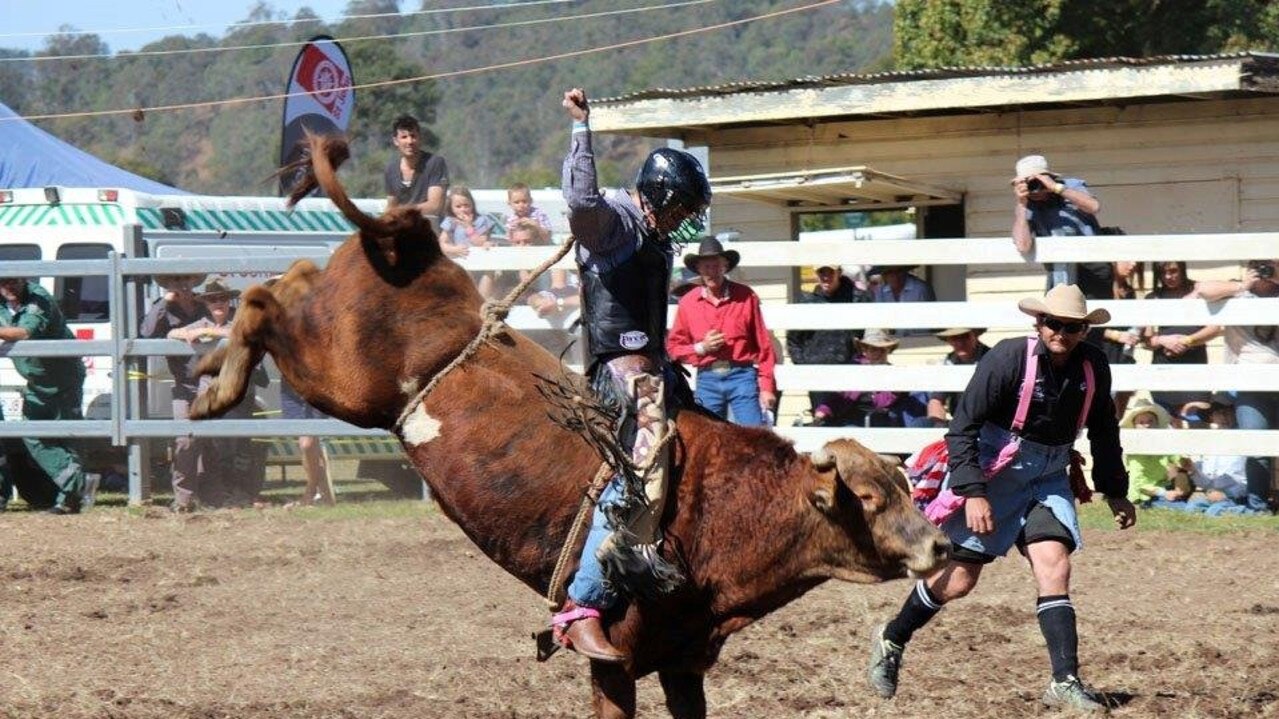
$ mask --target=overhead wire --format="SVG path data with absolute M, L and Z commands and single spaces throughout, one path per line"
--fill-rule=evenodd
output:
M 493 64 L 484 66 L 404 78 L 351 85 L 349 89 L 355 90 L 379 88 L 426 81 L 465 76 L 565 59 L 632 47 L 693 35 L 811 10 L 838 3 L 844 0 L 820 0 L 813 3 L 702 27 L 655 36 L 527 59 Z M 0 122 L 24 120 L 40 120 L 129 115 L 139 119 L 149 112 L 161 112 L 236 105 L 306 96 L 313 93 L 304 92 L 284 93 L 134 108 L 55 113 L 21 116 L 0 117 Z
M 269 25 L 282 25 L 329 22 L 321 17 L 284 20 L 242 21 L 226 25 L 219 23 L 108 29 L 94 30 L 43 31 L 0 33 L 0 38 L 59 36 L 111 35 L 150 32 L 193 30 L 224 27 L 229 31 Z M 526 0 L 528 1 L 502 6 L 496 6 L 491 3 L 461 7 L 425 9 L 416 11 L 339 15 L 334 18 L 335 22 L 349 20 L 441 14 L 477 10 L 502 10 L 552 4 L 564 4 L 583 0 Z
M 610 16 L 677 8 L 715 2 L 720 0 L 686 0 L 662 5 L 655 5 L 545 18 L 401 33 L 339 37 L 334 40 L 341 43 L 351 43 L 375 40 L 390 40 L 464 32 L 538 25 L 570 20 L 582 20 Z M 104 59 L 132 59 L 142 57 L 181 55 L 292 47 L 299 47 L 309 44 L 309 39 L 274 43 L 128 52 L 124 53 L 88 53 L 84 54 L 0 57 L 0 63 Z

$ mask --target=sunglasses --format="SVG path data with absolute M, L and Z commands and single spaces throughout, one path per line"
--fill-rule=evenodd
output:
M 1057 318 L 1044 316 L 1046 317 L 1041 317 L 1041 323 L 1052 331 L 1057 333 L 1072 334 L 1077 334 L 1083 331 L 1087 327 L 1087 323 L 1079 321 L 1064 321 Z

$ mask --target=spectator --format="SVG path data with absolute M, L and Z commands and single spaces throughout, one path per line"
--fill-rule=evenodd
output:
M 852 363 L 857 355 L 856 340 L 864 334 L 861 330 L 845 329 L 828 330 L 792 330 L 787 333 L 786 340 L 787 350 L 793 364 L 814 364 L 839 365 Z M 844 275 L 838 265 L 827 265 L 816 268 L 817 281 L 811 292 L 801 293 L 800 304 L 863 303 L 873 301 L 869 294 L 857 288 L 852 279 Z M 810 409 L 814 411 L 813 424 L 818 425 L 822 424 L 815 412 L 817 407 L 836 401 L 832 396 L 838 393 L 826 391 L 809 392 Z
M 1243 456 L 1207 455 L 1195 460 L 1183 459 L 1182 466 L 1190 472 L 1190 478 L 1197 489 L 1184 501 L 1154 500 L 1150 506 L 1212 516 L 1259 514 L 1267 511 L 1267 506 L 1250 502 L 1247 476 L 1250 459 Z M 1203 412 L 1212 419 L 1208 427 L 1216 429 L 1231 429 L 1234 425 L 1234 399 L 1227 393 L 1214 393 L 1208 402 L 1192 402 L 1185 405 L 1188 409 Z
M 562 269 L 551 269 L 536 278 L 518 300 L 525 302 L 536 311 L 539 317 L 551 317 L 573 311 L 580 306 L 580 295 L 575 276 Z M 502 271 L 486 275 L 480 284 L 480 294 L 488 299 L 501 299 L 532 275 L 530 270 Z M 509 231 L 508 240 L 512 246 L 532 246 L 548 244 L 549 235 L 545 229 L 534 220 L 525 218 L 515 223 Z M 571 335 L 562 329 L 525 331 L 525 334 L 557 357 L 562 357 L 572 343 Z
M 910 272 L 918 266 L 910 265 L 908 266 L 879 266 L 870 268 L 869 276 L 880 279 L 873 289 L 873 298 L 876 303 L 891 302 L 932 302 L 936 300 L 935 292 L 929 283 Z M 913 336 L 927 334 L 932 331 L 928 329 L 909 329 L 899 332 L 903 336 Z
M 1142 328 L 1134 327 L 1128 329 L 1102 328 L 1094 328 L 1090 331 L 1088 339 L 1102 348 L 1112 366 L 1118 364 L 1135 364 L 1134 349 L 1142 340 Z M 1144 263 L 1128 261 L 1119 261 L 1111 264 L 1112 280 L 1111 291 L 1108 296 L 1093 298 L 1086 295 L 1087 299 L 1131 300 L 1137 297 L 1139 291 L 1144 291 Z M 1126 403 L 1115 402 L 1121 409 Z
M 1146 334 L 1146 343 L 1152 351 L 1152 364 L 1194 364 L 1199 365 L 1208 363 L 1206 343 L 1221 333 L 1221 326 L 1194 326 L 1188 325 L 1151 328 Z M 1145 299 L 1183 299 L 1195 292 L 1195 283 L 1188 276 L 1186 262 L 1171 261 L 1153 263 L 1154 281 L 1152 290 Z M 1183 413 L 1183 406 L 1191 402 L 1207 402 L 1209 393 L 1200 391 L 1152 391 L 1152 399 L 1170 412 L 1179 415 Z
M 300 434 L 297 438 L 306 482 L 300 501 L 304 505 L 310 505 L 316 502 L 331 506 L 336 503 L 329 463 L 323 447 L 318 437 Z M 285 419 L 327 419 L 328 416 L 301 398 L 285 380 L 280 380 L 281 415 Z
M 421 150 L 421 127 L 417 119 L 410 115 L 402 115 L 393 122 L 392 142 L 400 154 L 388 163 L 384 173 L 384 185 L 388 198 L 388 206 L 413 205 L 424 215 L 439 217 L 444 209 L 444 193 L 449 184 L 448 170 L 444 157 Z
M 235 437 L 213 437 L 196 441 L 196 447 L 202 472 L 187 479 L 195 481 L 180 486 L 175 476 L 173 510 L 182 513 L 192 511 L 198 505 L 214 507 L 251 505 L 256 501 L 264 476 L 264 451 L 254 447 L 250 439 Z M 219 278 L 208 282 L 197 298 L 207 307 L 207 316 L 169 332 L 167 337 L 188 342 L 201 357 L 215 349 L 221 341 L 229 336 L 235 314 L 230 304 L 241 293 L 228 287 Z M 224 416 L 228 419 L 247 419 L 252 417 L 255 403 L 254 391 L 249 391 L 241 402 Z M 199 378 L 199 392 L 207 391 L 214 378 L 206 375 Z M 261 386 L 266 375 L 259 369 L 253 382 Z
M 880 276 L 882 280 L 874 292 L 873 301 L 878 302 L 932 302 L 936 300 L 935 292 L 929 283 L 910 272 L 918 266 L 914 265 L 905 266 L 895 265 L 873 267 L 868 274 L 872 276 Z
M 926 394 L 891 391 L 864 391 L 854 390 L 831 393 L 813 410 L 814 424 L 837 426 L 894 427 L 917 426 L 926 421 Z M 855 341 L 860 354 L 856 363 L 867 365 L 889 365 L 888 356 L 900 345 L 897 340 L 881 329 L 866 330 L 865 336 Z
M 702 280 L 703 286 L 687 293 L 680 299 L 674 324 L 667 339 L 667 350 L 672 359 L 698 368 L 696 402 L 721 417 L 727 417 L 731 407 L 734 423 L 751 426 L 766 426 L 765 415 L 776 407 L 775 358 L 771 337 L 763 320 L 758 296 L 746 285 L 731 281 L 726 277 L 740 262 L 739 252 L 724 249 L 721 242 L 713 237 L 703 237 L 698 252 L 684 255 L 685 266 L 696 271 Z
M 951 346 L 951 350 L 943 360 L 943 365 L 974 365 L 991 349 L 977 339 L 985 332 L 985 328 L 950 328 L 938 332 L 934 335 Z M 960 397 L 960 393 L 950 392 L 933 392 L 928 395 L 927 418 L 934 427 L 946 427 Z
M 1225 363 L 1230 364 L 1279 364 L 1279 327 L 1272 325 L 1255 326 L 1226 326 L 1223 332 L 1225 344 Z M 1195 294 L 1209 301 L 1223 300 L 1231 297 L 1279 297 L 1279 282 L 1275 277 L 1276 259 L 1248 261 L 1241 281 L 1199 281 L 1195 287 Z M 1235 418 L 1240 429 L 1267 429 L 1279 427 L 1279 393 L 1246 391 L 1235 393 Z M 1272 472 L 1272 457 L 1253 457 L 1248 460 L 1248 505 L 1254 507 L 1264 506 L 1270 491 Z
M 1075 178 L 1065 178 L 1049 170 L 1048 162 L 1041 154 L 1022 157 L 1016 164 L 1012 184 L 1016 201 L 1012 231 L 1013 242 L 1019 253 L 1028 254 L 1033 250 L 1036 237 L 1059 236 L 1093 236 L 1102 233 L 1096 217 L 1102 205 L 1088 190 L 1085 181 Z M 1110 263 L 1050 263 L 1045 266 L 1047 273 L 1046 288 L 1050 289 L 1062 284 L 1077 284 L 1086 298 L 1102 299 L 1110 296 L 1113 277 Z
M 494 223 L 488 216 L 478 215 L 473 195 L 467 187 L 462 185 L 455 185 L 449 188 L 446 198 L 446 217 L 441 221 L 440 245 L 445 254 L 450 257 L 465 257 L 471 247 L 491 247 L 490 236 Z
M 532 220 L 545 231 L 548 240 L 553 229 L 549 217 L 544 211 L 533 204 L 531 190 L 526 183 L 517 183 L 507 188 L 508 204 L 512 212 L 505 217 L 505 222 L 508 238 L 515 227 L 521 220 Z
M 156 339 L 169 337 L 171 332 L 209 317 L 207 306 L 196 298 L 194 288 L 205 280 L 205 275 L 171 275 L 156 277 L 156 283 L 164 292 L 162 298 L 153 305 L 143 319 L 139 332 L 139 337 Z M 180 489 L 200 486 L 203 472 L 200 462 L 202 445 L 207 439 L 185 435 L 174 437 L 170 465 L 171 483 L 177 496 Z M 194 371 L 200 355 L 175 356 L 165 357 L 173 383 L 171 397 L 172 414 L 175 421 L 188 419 L 190 405 L 197 395 L 200 382 Z M 179 503 L 175 502 L 174 509 L 188 511 L 192 506 L 189 502 Z
M 83 386 L 86 374 L 84 362 L 78 357 L 12 357 L 14 368 L 27 383 L 22 392 L 22 418 L 29 420 L 55 420 L 82 419 Z M 38 282 L 18 277 L 0 278 L 0 343 L 13 343 L 27 340 L 74 339 L 56 302 Z M 80 513 L 85 482 L 83 467 L 76 451 L 64 439 L 28 437 L 22 440 L 32 459 L 57 487 L 54 503 L 48 512 L 59 515 Z M 0 500 L 7 505 L 15 482 L 7 461 L 0 464 Z
M 1129 475 L 1128 499 L 1135 503 L 1149 503 L 1153 500 L 1177 501 L 1187 499 L 1192 488 L 1181 456 L 1173 455 L 1145 455 L 1127 454 L 1125 460 L 1125 467 Z M 1171 424 L 1171 417 L 1165 408 L 1142 398 L 1132 404 L 1125 413 L 1120 422 L 1121 429 L 1168 429 Z

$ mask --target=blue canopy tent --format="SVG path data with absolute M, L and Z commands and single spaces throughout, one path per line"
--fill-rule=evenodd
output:
M 185 191 L 136 175 L 106 162 L 38 128 L 20 117 L 6 105 L 0 102 L 0 188 L 19 188 L 48 186 L 118 188 L 163 195 L 187 194 Z

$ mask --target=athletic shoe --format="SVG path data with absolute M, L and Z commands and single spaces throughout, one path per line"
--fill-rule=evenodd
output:
M 898 684 L 898 678 L 904 647 L 884 638 L 885 624 L 880 624 L 872 633 L 868 679 L 871 686 L 878 695 L 886 699 L 891 698 L 895 695 Z
M 1101 697 L 1095 692 L 1083 684 L 1077 677 L 1069 676 L 1062 682 L 1051 681 L 1042 698 L 1042 703 L 1047 706 L 1094 712 L 1107 712 L 1108 708 Z

